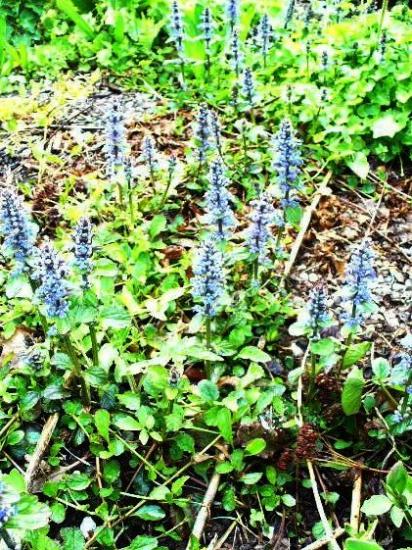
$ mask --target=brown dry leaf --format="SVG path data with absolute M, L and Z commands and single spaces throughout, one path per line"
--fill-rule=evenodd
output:
M 3 347 L 2 352 L 0 358 L 1 363 L 11 356 L 12 357 L 11 362 L 11 367 L 21 367 L 23 361 L 26 356 L 28 348 L 28 340 L 31 336 L 30 331 L 25 328 L 20 327 L 16 329 L 15 333 L 13 335 L 10 339 L 4 341 L 2 345 Z

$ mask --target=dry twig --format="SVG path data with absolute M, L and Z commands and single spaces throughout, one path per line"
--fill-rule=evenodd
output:
M 350 518 L 350 524 L 352 529 L 356 532 L 358 532 L 359 528 L 360 513 L 361 501 L 362 479 L 362 472 L 358 471 L 356 476 L 354 482 L 352 493 L 351 511 Z
M 59 417 L 59 413 L 54 413 L 49 417 L 44 426 L 34 452 L 31 458 L 25 474 L 25 479 L 27 486 L 27 490 L 30 492 L 33 486 L 33 483 L 35 476 L 43 455 L 48 446 L 58 421 Z
M 306 232 L 310 224 L 312 216 L 316 209 L 322 196 L 326 193 L 326 190 L 332 176 L 332 171 L 328 171 L 322 182 L 317 190 L 314 194 L 312 201 L 305 211 L 301 222 L 299 234 L 294 242 L 289 258 L 285 266 L 284 273 L 281 281 L 283 281 L 288 278 L 295 262 Z

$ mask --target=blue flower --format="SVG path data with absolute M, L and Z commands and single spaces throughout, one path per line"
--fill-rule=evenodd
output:
M 299 150 L 300 142 L 295 136 L 291 122 L 285 118 L 280 125 L 279 131 L 273 139 L 274 160 L 272 165 L 277 174 L 279 187 L 281 192 L 281 206 L 284 208 L 297 206 L 298 202 L 294 195 L 296 191 L 300 189 L 298 178 L 300 173 L 300 168 L 302 164 L 302 158 Z
M 328 296 L 325 286 L 321 283 L 317 283 L 311 291 L 308 310 L 310 321 L 310 325 L 315 335 L 320 333 L 320 331 L 330 319 L 328 312 L 327 300 Z
M 91 259 L 93 254 L 93 238 L 91 222 L 88 218 L 84 217 L 78 221 L 73 238 L 74 244 L 75 266 L 82 272 L 83 282 L 83 288 L 88 288 L 89 286 L 88 276 L 92 269 L 92 263 Z
M 215 144 L 220 156 L 222 157 L 222 145 L 221 126 L 218 115 L 214 111 L 210 111 L 209 114 L 211 133 L 214 139 Z
M 227 15 L 231 31 L 233 32 L 238 22 L 239 16 L 239 0 L 228 0 L 227 9 Z
M 271 226 L 275 225 L 280 227 L 283 223 L 279 214 L 274 208 L 268 193 L 262 193 L 260 198 L 251 202 L 253 208 L 250 216 L 251 224 L 247 233 L 247 244 L 250 252 L 257 255 L 259 264 L 264 265 L 267 263 L 268 251 L 267 251 L 269 243 L 272 238 Z
M 182 18 L 179 5 L 177 1 L 173 0 L 172 4 L 171 23 L 171 33 L 175 41 L 177 51 L 180 53 L 183 52 L 183 42 L 184 38 Z
M 153 176 L 153 172 L 157 167 L 157 161 L 156 156 L 157 154 L 154 139 L 150 136 L 145 136 L 143 140 L 142 147 L 142 155 L 148 166 L 150 171 L 151 176 Z
M 323 50 L 321 56 L 321 70 L 324 71 L 328 69 L 330 63 L 329 56 L 328 52 L 325 50 Z
M 230 57 L 232 66 L 235 71 L 237 77 L 239 77 L 241 70 L 242 59 L 242 55 L 240 49 L 239 38 L 237 30 L 234 30 L 231 41 Z
M 210 118 L 210 114 L 205 104 L 202 104 L 199 109 L 195 131 L 195 138 L 197 142 L 198 152 L 198 159 L 201 164 L 206 160 L 207 154 L 212 148 L 211 137 Z
M 36 228 L 34 224 L 30 222 L 29 215 L 23 204 L 22 200 L 15 190 L 9 187 L 5 187 L 0 194 L 0 214 L 1 232 L 4 237 L 4 243 L 3 247 L 6 253 L 15 259 L 16 264 L 16 273 L 23 271 L 26 267 L 27 262 L 33 251 L 33 247 L 36 237 Z
M 254 102 L 255 96 L 255 90 L 252 72 L 250 68 L 246 68 L 243 74 L 243 83 L 242 90 L 243 94 L 250 106 L 252 106 Z
M 57 317 L 63 318 L 67 315 L 69 308 L 68 295 L 69 297 L 69 286 L 66 280 L 68 273 L 67 267 L 65 263 L 58 255 L 51 243 L 45 242 L 37 252 L 36 267 L 33 273 L 33 279 L 38 280 L 39 285 L 35 293 L 35 298 L 45 306 L 47 316 L 53 318 Z
M 118 104 L 114 103 L 107 117 L 106 126 L 106 142 L 105 149 L 107 157 L 107 168 L 108 174 L 111 179 L 115 179 L 124 173 L 125 165 L 125 159 L 126 145 L 124 121 L 123 115 L 119 110 Z
M 365 306 L 372 304 L 373 300 L 372 285 L 376 277 L 374 266 L 374 259 L 375 255 L 371 247 L 370 239 L 366 238 L 354 249 L 346 269 L 344 292 L 345 300 L 348 309 L 343 316 L 345 324 L 348 328 L 355 328 L 361 324 L 364 318 L 365 312 Z
M 266 58 L 269 50 L 270 44 L 270 40 L 271 26 L 267 14 L 264 14 L 260 21 L 259 36 L 259 40 L 261 48 L 262 55 L 264 60 L 264 64 L 266 64 Z
M 296 0 L 289 0 L 289 1 L 286 12 L 284 24 L 284 28 L 286 29 L 291 21 L 293 17 L 295 9 Z
M 210 52 L 211 43 L 212 39 L 213 29 L 211 14 L 210 9 L 206 8 L 203 12 L 201 16 L 201 29 L 205 42 L 207 52 Z
M 3 504 L 1 505 L 0 506 L 0 530 L 11 518 L 16 512 L 16 510 L 14 506 L 8 506 L 7 504 Z
M 209 189 L 206 194 L 206 201 L 208 212 L 207 218 L 209 223 L 216 226 L 216 235 L 219 240 L 225 239 L 228 235 L 228 228 L 235 226 L 235 219 L 229 203 L 232 201 L 232 195 L 227 189 L 228 181 L 224 174 L 224 168 L 220 160 L 215 160 L 211 165 L 209 175 Z
M 192 293 L 194 298 L 198 299 L 202 303 L 195 307 L 195 311 L 209 317 L 215 316 L 220 305 L 221 299 L 224 293 L 224 281 L 223 260 L 221 252 L 218 249 L 213 239 L 207 239 L 201 246 L 193 269 L 194 275 L 192 282 Z
M 391 380 L 393 384 L 398 385 L 406 385 L 408 382 L 412 372 L 412 334 L 409 334 L 400 341 L 400 343 L 403 349 L 397 354 L 395 358 L 397 362 L 393 368 L 391 374 Z
M 175 156 L 173 155 L 171 155 L 168 160 L 168 175 L 169 181 L 171 181 L 175 172 L 177 164 L 177 160 Z

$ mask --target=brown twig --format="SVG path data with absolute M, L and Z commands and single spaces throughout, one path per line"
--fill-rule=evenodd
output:
M 215 471 L 212 476 L 210 481 L 202 503 L 198 513 L 194 524 L 192 530 L 191 538 L 194 538 L 199 541 L 203 533 L 210 510 L 218 489 L 219 484 L 221 475 L 216 471 Z M 191 546 L 190 540 L 187 547 L 187 550 L 190 550 Z
M 286 280 L 290 274 L 297 257 L 305 235 L 310 224 L 312 216 L 318 205 L 320 200 L 325 193 L 328 185 L 332 177 L 332 171 L 328 171 L 321 183 L 318 189 L 314 193 L 311 203 L 306 209 L 300 225 L 300 230 L 291 250 L 289 258 L 285 266 L 282 281 Z
M 356 475 L 354 482 L 352 493 L 351 509 L 350 518 L 350 524 L 355 533 L 357 533 L 359 529 L 360 513 L 361 502 L 362 480 L 362 472 L 363 471 L 359 470 Z
M 28 465 L 25 476 L 26 485 L 29 492 L 32 490 L 35 476 L 43 455 L 48 446 L 59 419 L 59 414 L 54 412 L 47 420 L 44 426 L 39 439 L 36 445 L 36 447 Z

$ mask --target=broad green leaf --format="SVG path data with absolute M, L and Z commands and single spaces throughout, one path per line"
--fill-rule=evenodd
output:
M 110 418 L 110 414 L 107 410 L 103 409 L 98 409 L 95 414 L 95 423 L 99 434 L 109 443 L 109 436 Z
M 345 540 L 345 543 L 344 550 L 384 550 L 380 545 L 375 542 L 371 541 L 364 541 L 352 538 Z
M 63 550 L 82 550 L 85 546 L 85 541 L 82 533 L 79 528 L 70 527 L 61 529 L 60 533 L 63 539 Z
M 79 29 L 90 39 L 94 39 L 94 30 L 86 20 L 82 16 L 79 12 L 75 4 L 70 0 L 56 0 L 56 4 L 57 8 L 63 12 L 68 18 L 72 20 Z
M 408 479 L 408 474 L 406 469 L 403 463 L 399 461 L 391 468 L 386 478 L 386 482 L 389 488 L 396 494 L 402 494 L 405 490 L 407 485 Z
M 347 368 L 352 366 L 364 357 L 369 351 L 371 346 L 370 342 L 360 342 L 362 343 L 353 344 L 349 346 L 345 352 L 343 359 L 343 368 Z
M 354 367 L 348 376 L 344 384 L 341 400 L 343 409 L 346 415 L 352 415 L 357 413 L 360 410 L 362 393 L 365 382 L 362 372 L 358 367 Z
M 375 376 L 378 380 L 383 380 L 389 376 L 391 368 L 389 363 L 387 359 L 379 357 L 372 360 L 372 370 Z
M 373 495 L 372 497 L 364 501 L 363 506 L 362 504 L 361 510 L 365 515 L 370 516 L 378 516 L 385 513 L 389 511 L 392 505 L 391 500 L 385 495 Z
M 392 521 L 397 528 L 400 528 L 402 524 L 405 517 L 405 515 L 404 511 L 400 508 L 396 506 L 393 506 L 390 511 L 390 516 Z
M 203 380 L 199 382 L 198 387 L 200 395 L 206 402 L 211 402 L 217 400 L 219 397 L 219 391 L 216 385 L 212 382 L 208 380 Z
M 373 138 L 386 137 L 392 137 L 402 129 L 401 125 L 395 121 L 393 115 L 388 114 L 375 121 L 372 126 Z
M 249 485 L 253 485 L 257 483 L 261 478 L 263 474 L 262 472 L 251 472 L 243 475 L 240 479 L 244 484 Z
M 158 521 L 164 519 L 166 515 L 165 511 L 159 506 L 154 504 L 148 504 L 137 510 L 134 515 L 146 521 Z
M 282 495 L 281 499 L 284 504 L 289 507 L 292 507 L 296 505 L 296 501 L 294 497 L 293 496 L 289 494 L 284 494 L 286 495 Z
M 248 346 L 243 348 L 237 356 L 238 359 L 245 359 L 253 361 L 258 363 L 261 362 L 266 363 L 271 361 L 271 357 L 266 353 L 260 349 L 254 346 Z
M 158 548 L 158 543 L 157 538 L 154 537 L 141 535 L 135 538 L 132 542 L 127 548 L 127 550 L 154 550 Z
M 256 438 L 250 441 L 249 441 L 247 445 L 246 444 L 245 452 L 250 455 L 256 455 L 262 452 L 266 447 L 266 441 L 262 438 Z
M 121 430 L 132 431 L 139 431 L 143 428 L 138 421 L 129 415 L 122 413 L 117 413 L 113 415 L 112 423 Z
M 361 179 L 366 179 L 369 172 L 369 163 L 365 154 L 361 152 L 358 152 L 352 161 L 348 161 L 347 163 L 350 169 Z
M 335 343 L 332 339 L 324 338 L 318 341 L 312 341 L 310 347 L 312 352 L 318 355 L 323 356 L 327 356 L 333 354 L 335 347 Z

